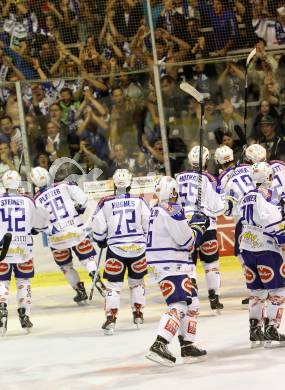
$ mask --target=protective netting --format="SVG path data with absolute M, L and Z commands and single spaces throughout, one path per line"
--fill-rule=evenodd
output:
M 0 62 L 0 96 L 1 108 L 0 131 L 0 174 L 10 167 L 21 168 L 21 174 L 26 175 L 26 165 L 23 158 L 22 130 L 15 85 L 18 80 L 21 85 L 21 102 L 24 110 L 31 165 L 48 166 L 60 156 L 75 158 L 87 172 L 97 165 L 103 172 L 102 178 L 109 178 L 117 167 L 127 167 L 137 175 L 144 175 L 150 172 L 165 173 L 165 156 L 162 149 L 160 122 L 153 72 L 153 56 L 146 0 L 65 0 L 53 1 L 37 0 L 23 1 L 1 0 Z M 285 11 L 282 1 L 257 1 L 251 0 L 229 1 L 183 0 L 169 1 L 151 0 L 152 17 L 155 31 L 155 48 L 158 58 L 172 172 L 177 172 L 184 168 L 188 151 L 198 140 L 199 106 L 179 89 L 179 83 L 183 80 L 190 82 L 207 99 L 205 144 L 213 151 L 220 143 L 227 143 L 236 150 L 237 159 L 246 140 L 243 130 L 245 67 L 245 59 L 255 44 L 258 52 L 249 67 L 248 124 L 247 142 L 253 140 L 266 143 L 270 157 L 275 141 L 264 137 L 259 125 L 261 118 L 268 113 L 274 119 L 275 134 L 283 146 L 284 126 L 284 81 L 283 26 Z M 283 158 L 282 152 L 273 157 Z

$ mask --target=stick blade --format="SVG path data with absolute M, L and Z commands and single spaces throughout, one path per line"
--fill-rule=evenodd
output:
M 5 233 L 5 234 L 2 240 L 2 249 L 0 255 L 0 261 L 4 260 L 7 254 L 12 238 L 12 234 L 10 233 Z
M 203 95 L 194 88 L 193 86 L 186 82 L 182 82 L 180 85 L 180 89 L 184 91 L 186 93 L 192 96 L 197 102 L 202 103 L 203 103 L 204 99 Z
M 248 66 L 253 58 L 256 54 L 256 48 L 254 48 L 249 54 L 246 61 L 246 67 Z

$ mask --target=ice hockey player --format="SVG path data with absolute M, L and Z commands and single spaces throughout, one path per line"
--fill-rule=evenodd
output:
M 76 291 L 76 295 L 73 300 L 79 304 L 87 300 L 88 298 L 83 282 L 80 281 L 78 273 L 73 266 L 72 257 L 72 251 L 76 254 L 80 262 L 87 270 L 92 280 L 97 268 L 95 259 L 96 253 L 87 231 L 83 227 L 80 215 L 84 213 L 88 199 L 86 194 L 75 184 L 65 182 L 49 185 L 50 176 L 48 171 L 41 167 L 36 167 L 31 170 L 31 179 L 35 186 L 39 188 L 34 198 L 37 207 L 43 207 L 49 210 L 50 214 L 48 233 L 48 240 L 54 259 L 56 263 L 64 274 L 71 287 Z M 95 285 L 103 297 L 105 294 L 105 288 L 98 273 L 98 278 Z
M 147 266 L 145 257 L 146 237 L 150 212 L 149 207 L 141 197 L 130 194 L 132 175 L 127 169 L 117 169 L 113 176 L 115 195 L 107 197 L 101 199 L 93 216 L 92 224 L 94 237 L 100 247 L 108 246 L 107 251 L 104 272 L 104 278 L 107 279 L 105 305 L 106 320 L 102 326 L 105 334 L 112 335 L 114 331 L 120 305 L 120 293 L 122 289 L 126 270 L 128 270 L 128 282 L 130 290 L 131 304 L 134 324 L 142 324 L 144 320 L 143 315 L 143 309 L 145 305 L 145 290 L 144 277 L 146 273 Z
M 170 352 L 167 347 L 177 333 L 181 349 L 181 355 L 185 363 L 190 363 L 204 359 L 206 354 L 205 350 L 200 349 L 194 344 L 196 335 L 196 321 L 199 306 L 197 294 L 188 275 L 191 268 L 191 262 L 189 262 L 189 253 L 195 245 L 198 245 L 209 224 L 209 218 L 203 214 L 194 214 L 190 221 L 185 217 L 183 208 L 177 203 L 178 195 L 178 185 L 175 179 L 165 175 L 156 183 L 155 192 L 158 202 L 152 209 L 149 224 L 146 253 L 148 266 L 151 274 L 159 284 L 162 293 L 169 310 L 161 316 L 156 340 L 150 348 L 147 358 L 157 363 L 172 367 L 175 363 L 176 359 Z
M 191 255 L 196 265 L 198 252 L 205 271 L 206 280 L 208 288 L 208 293 L 211 309 L 219 311 L 223 309 L 223 305 L 219 300 L 220 277 L 219 266 L 219 257 L 217 235 L 217 216 L 223 214 L 225 206 L 223 197 L 217 193 L 216 189 L 217 183 L 215 177 L 207 172 L 207 165 L 210 155 L 209 150 L 203 146 L 202 167 L 203 165 L 202 182 L 202 212 L 206 214 L 210 220 L 210 224 L 198 247 L 196 247 Z M 194 146 L 188 155 L 189 162 L 192 169 L 177 175 L 176 179 L 179 185 L 179 195 L 187 217 L 190 218 L 197 210 L 197 206 L 199 179 L 199 162 L 200 146 Z
M 17 171 L 8 170 L 4 174 L 2 180 L 3 186 L 6 191 L 0 198 L 0 237 L 2 238 L 6 232 L 12 233 L 12 239 L 9 249 L 5 258 L 0 264 L 0 334 L 4 335 L 7 329 L 8 313 L 8 301 L 10 284 L 12 273 L 14 273 L 16 282 L 19 320 L 23 329 L 28 332 L 33 326 L 29 317 L 31 308 L 31 288 L 30 279 L 34 277 L 33 254 L 33 242 L 32 235 L 35 231 L 35 229 L 40 230 L 46 228 L 48 221 L 48 214 L 45 210 L 41 209 L 36 210 L 33 200 L 28 196 L 18 193 L 18 189 L 21 184 L 21 178 Z
M 271 346 L 277 342 L 280 346 L 285 346 L 285 336 L 277 332 L 281 321 L 285 297 L 285 264 L 282 255 L 282 249 L 285 243 L 285 224 L 282 220 L 281 208 L 271 203 L 272 192 L 270 190 L 274 173 L 272 168 L 267 162 L 261 162 L 252 165 L 252 178 L 256 186 L 256 189 L 249 191 L 240 201 L 238 205 L 242 216 L 239 222 L 241 224 L 240 247 L 241 254 L 245 265 L 245 275 L 247 287 L 251 291 L 249 306 L 250 338 L 252 347 L 261 346 L 264 344 L 265 347 Z M 265 321 L 263 331 L 263 310 L 266 302 L 267 306 L 266 310 L 267 314 Z

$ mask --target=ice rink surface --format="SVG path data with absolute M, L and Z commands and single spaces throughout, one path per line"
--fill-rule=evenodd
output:
M 230 390 L 234 389 L 269 390 L 282 388 L 284 379 L 285 361 L 285 348 L 250 350 L 248 339 L 248 320 L 247 311 L 240 303 L 243 292 L 240 275 L 231 275 L 224 278 L 223 301 L 225 308 L 222 315 L 216 316 L 210 311 L 203 284 L 201 282 L 201 307 L 198 328 L 198 344 L 208 350 L 208 360 L 199 364 L 184 365 L 179 357 L 179 349 L 177 340 L 169 347 L 178 358 L 175 368 L 163 367 L 149 361 L 144 357 L 155 338 L 159 318 L 165 307 L 156 286 L 148 287 L 148 304 L 145 311 L 145 323 L 139 331 L 134 327 L 128 301 L 128 290 L 126 286 L 122 295 L 122 307 L 117 325 L 116 332 L 113 336 L 104 336 L 101 327 L 104 319 L 103 300 L 96 292 L 94 301 L 89 305 L 79 307 L 72 302 L 73 292 L 68 285 L 33 289 L 33 309 L 31 318 L 34 324 L 32 334 L 26 335 L 20 326 L 16 313 L 15 292 L 11 294 L 9 309 L 8 331 L 5 337 L 0 339 L 0 390 L 7 390 L 70 390 L 112 390 L 191 389 L 204 390 L 209 389 Z M 283 320 L 281 331 L 285 329 Z

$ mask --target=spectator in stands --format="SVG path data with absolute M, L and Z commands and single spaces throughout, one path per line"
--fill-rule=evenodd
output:
M 234 156 L 235 161 L 240 161 L 241 156 L 243 151 L 243 147 L 245 144 L 242 140 L 238 139 L 235 139 L 234 141 L 233 134 L 229 131 L 225 131 L 223 132 L 222 141 L 222 145 L 225 145 L 229 147 L 233 150 Z
M 62 40 L 64 44 L 75 44 L 78 40 L 77 22 L 76 15 L 70 8 L 70 0 L 59 0 L 58 6 L 55 6 L 52 2 L 47 2 L 50 11 L 54 14 L 58 21 L 59 28 L 61 40 Z
M 182 109 L 186 106 L 186 102 L 185 95 L 181 90 L 175 81 L 170 75 L 166 75 L 161 78 L 161 87 L 163 98 L 163 102 L 166 114 L 168 120 L 173 117 L 179 116 Z
M 49 110 L 50 104 L 52 103 L 53 99 L 49 96 L 46 94 L 46 90 L 42 84 L 32 84 L 31 89 L 32 94 L 32 98 L 31 111 L 35 113 L 37 115 L 47 115 Z
M 0 179 L 2 179 L 3 174 L 8 170 L 18 170 L 20 165 L 20 161 L 18 155 L 17 143 L 11 143 L 11 147 L 10 149 L 9 144 L 2 141 L 1 143 L 0 141 Z M 22 169 L 21 172 L 22 174 Z
M 19 128 L 14 126 L 13 123 L 12 119 L 10 116 L 6 115 L 7 116 L 3 116 L 0 120 L 0 132 L 2 136 L 5 136 L 2 138 L 6 138 L 6 141 L 10 143 L 11 142 L 12 142 L 16 143 L 18 150 L 20 154 L 23 149 L 22 135 L 20 130 Z
M 274 120 L 271 116 L 266 115 L 261 119 L 260 124 L 261 135 L 257 141 L 263 146 L 267 149 L 267 156 L 269 160 L 285 160 L 285 141 L 283 137 L 278 136 L 276 132 L 276 128 Z
M 127 169 L 131 172 L 134 172 L 135 168 L 135 159 L 129 157 L 127 148 L 122 144 L 118 143 L 114 145 L 113 150 L 113 160 L 111 166 L 109 167 L 108 174 L 109 177 L 112 177 L 114 173 L 117 169 Z
M 200 13 L 198 7 L 198 0 L 176 0 L 174 1 L 175 5 L 175 11 L 181 15 L 186 19 L 194 18 L 200 20 Z
M 285 7 L 283 2 L 282 1 L 283 5 L 277 9 L 278 15 L 277 21 L 275 23 L 275 27 L 276 39 L 279 45 L 284 45 L 285 43 Z
M 277 42 L 275 24 L 275 20 L 273 16 L 268 9 L 266 1 L 262 0 L 255 0 L 252 4 L 252 25 L 254 29 L 255 33 L 258 37 L 263 39 L 266 43 L 266 45 L 271 46 L 278 43 Z
M 175 6 L 175 2 L 172 0 L 164 0 L 164 8 L 161 13 L 157 21 L 157 28 L 162 28 L 168 32 L 168 33 L 177 37 L 181 39 L 183 39 L 183 35 L 185 30 L 186 30 L 186 21 L 183 15 L 180 14 L 177 10 Z
M 102 170 L 102 174 L 98 177 L 98 179 L 103 180 L 108 179 L 108 169 L 109 169 L 108 165 L 106 161 L 100 159 L 96 154 L 96 149 L 91 146 L 88 142 L 82 140 L 81 142 L 80 140 L 80 148 L 78 152 L 74 155 L 73 159 L 77 162 L 79 162 L 81 166 L 84 170 L 87 174 L 88 173 L 95 168 L 98 168 Z M 97 177 L 93 179 L 97 181 Z
M 137 0 L 131 0 L 133 1 L 125 0 L 121 0 L 117 2 L 117 3 L 114 9 L 114 18 L 113 20 L 115 28 L 120 36 L 121 35 L 124 40 L 129 41 L 136 33 L 140 25 L 141 20 L 143 16 L 143 12 L 141 2 Z
M 50 37 L 54 40 L 60 40 L 60 32 L 58 28 L 57 22 L 54 14 L 51 14 L 49 13 L 44 16 L 44 25 L 42 30 L 40 30 L 40 34 L 44 35 L 45 36 Z
M 264 85 L 264 81 L 266 76 L 270 74 L 274 77 L 278 68 L 278 62 L 274 58 L 274 57 L 265 51 L 266 43 L 264 39 L 258 38 L 255 46 L 256 48 L 256 54 L 250 64 L 248 68 L 249 79 L 250 83 L 254 84 L 255 89 L 258 91 L 260 90 L 260 85 Z
M 113 105 L 111 110 L 110 127 L 110 139 L 111 149 L 113 149 L 114 145 L 120 141 L 122 144 L 127 145 L 130 153 L 138 149 L 138 134 L 136 125 L 137 117 L 135 117 L 136 111 L 136 106 L 134 102 L 126 98 L 122 89 L 117 87 L 112 90 L 112 99 Z
M 223 125 L 215 131 L 216 140 L 218 145 L 222 144 L 222 139 L 225 132 L 230 132 L 232 135 L 234 140 L 236 140 L 242 144 L 242 145 L 246 143 L 245 135 L 242 128 L 243 124 L 243 119 L 240 114 L 235 111 L 233 106 L 229 100 L 225 99 L 223 103 L 218 106 L 221 111 L 222 116 L 223 120 Z
M 56 50 L 55 46 L 53 42 L 49 40 L 47 40 L 41 44 L 41 49 L 39 52 L 39 58 L 38 56 L 39 64 L 40 68 L 41 68 L 45 75 L 50 76 L 52 75 L 51 70 L 57 59 L 56 56 Z
M 48 153 L 39 153 L 34 160 L 34 166 L 39 166 L 46 169 L 46 170 L 50 170 L 49 169 L 51 165 L 51 162 Z
M 222 57 L 226 56 L 227 52 L 232 49 L 236 48 L 238 44 L 239 32 L 236 17 L 227 0 L 213 0 L 213 5 L 209 7 L 209 12 L 211 23 L 213 29 L 214 49 L 217 55 Z M 228 7 L 225 6 L 228 5 Z
M 62 121 L 67 125 L 69 125 L 73 123 L 75 119 L 75 115 L 80 105 L 80 102 L 74 100 L 72 90 L 69 88 L 63 88 L 60 92 L 60 102 L 59 102 L 62 112 Z
M 58 157 L 70 157 L 70 152 L 69 145 L 67 141 L 67 134 L 63 133 L 60 128 L 58 124 L 54 121 L 47 122 L 47 137 L 44 141 L 44 151 L 49 154 L 49 158 L 51 162 L 55 161 Z
M 229 99 L 231 102 L 234 108 L 239 108 L 244 101 L 243 99 L 244 91 L 244 84 L 245 76 L 243 71 L 238 65 L 233 62 L 228 62 L 224 71 L 219 77 L 216 83 L 221 87 L 223 99 Z
M 279 117 L 279 115 L 275 107 L 270 104 L 268 100 L 263 100 L 260 105 L 259 111 L 254 119 L 252 131 L 250 135 L 251 142 L 254 143 L 261 137 L 261 130 L 260 123 L 263 117 L 268 115 L 272 118 L 274 119 L 276 127 L 276 132 L 278 135 L 282 135 L 284 130 L 283 129 L 282 123 Z
M 280 90 L 279 85 L 275 78 L 273 77 L 272 73 L 268 73 L 265 77 L 263 86 L 261 88 L 261 99 L 269 101 L 270 104 L 277 107 L 279 105 L 280 97 Z

